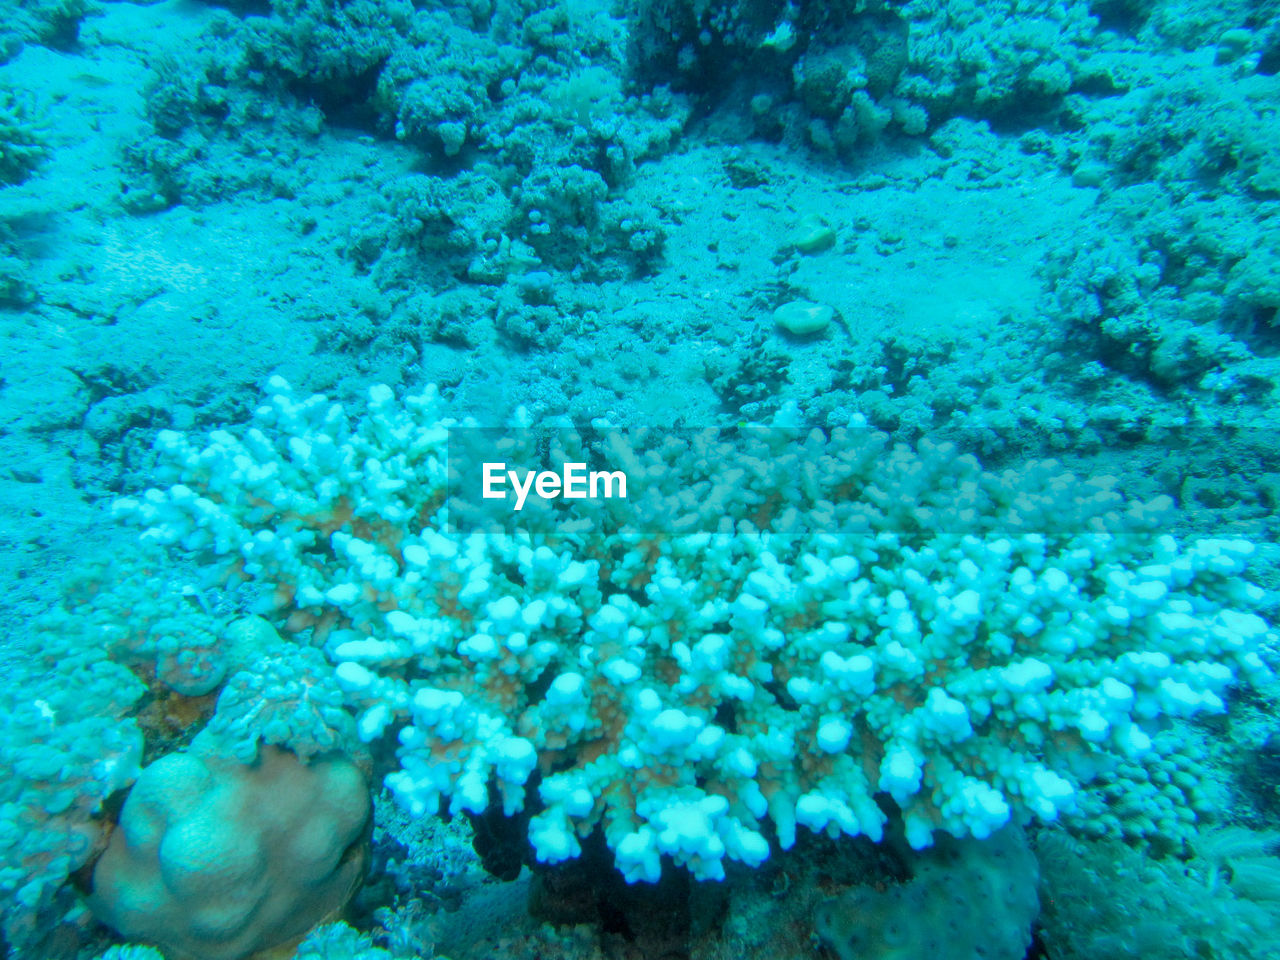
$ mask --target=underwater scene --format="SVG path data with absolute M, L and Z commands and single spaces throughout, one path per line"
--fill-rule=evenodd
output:
M 0 944 L 16 960 L 1271 960 L 1280 955 L 1280 0 L 0 0 Z

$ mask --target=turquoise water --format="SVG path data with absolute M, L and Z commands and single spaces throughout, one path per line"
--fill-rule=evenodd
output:
M 1272 0 L 419 0 L 229 0 L 222 2 L 0 1 L 0 623 L 0 933 L 13 956 L 66 959 L 160 951 L 170 960 L 235 960 L 256 954 L 532 957 L 1275 957 L 1280 729 L 1276 725 L 1276 400 L 1280 347 L 1280 9 Z M 490 458 L 523 494 L 492 533 L 467 538 L 466 514 Z M 564 499 L 572 459 L 626 477 L 630 502 Z M 536 471 L 557 474 L 523 513 Z

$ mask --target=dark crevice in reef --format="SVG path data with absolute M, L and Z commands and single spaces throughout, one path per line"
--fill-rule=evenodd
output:
M 1143 0 L 1094 0 L 1089 6 L 1090 11 L 1098 20 L 1098 28 L 1129 36 L 1135 35 L 1142 26 L 1150 11 L 1150 4 Z
M 253 16 L 269 17 L 272 12 L 270 0 L 212 0 L 211 5 L 222 7 L 242 17 Z
M 322 82 L 296 81 L 290 85 L 290 92 L 302 102 L 315 104 L 324 114 L 326 121 L 332 126 L 343 127 L 373 134 L 378 132 L 378 115 L 372 104 L 378 77 L 386 61 L 379 61 L 355 76 L 347 78 L 328 79 Z
M 1272 76 L 1280 72 L 1280 25 L 1276 25 L 1269 33 L 1263 43 L 1263 47 L 1256 66 L 1256 72 L 1261 75 Z
M 614 867 L 613 856 L 598 829 L 582 842 L 583 852 L 578 858 L 554 866 L 535 869 L 528 907 L 532 916 L 557 925 L 593 924 L 606 936 L 612 935 L 641 946 L 645 956 L 684 956 L 691 929 L 691 895 L 694 884 L 687 871 L 674 868 L 667 862 L 657 883 L 628 883 Z
M 537 799 L 537 785 L 542 777 L 535 772 L 526 785 L 526 803 L 524 809 L 511 816 L 505 816 L 500 800 L 494 800 L 481 814 L 465 813 L 474 833 L 472 845 L 484 869 L 496 878 L 505 882 L 513 881 L 519 876 L 522 866 L 532 862 L 532 852 L 528 839 L 528 821 L 543 807 Z M 497 791 L 491 787 L 491 798 L 497 797 Z

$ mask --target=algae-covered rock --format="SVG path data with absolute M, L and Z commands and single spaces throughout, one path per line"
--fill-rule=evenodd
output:
M 839 960 L 914 960 L 925 957 L 945 957 L 949 960 L 1022 960 L 1031 941 L 1031 925 L 1039 912 L 1037 862 L 1019 826 L 1009 826 L 984 840 L 945 841 L 923 858 L 910 881 L 880 890 L 870 886 L 860 886 L 817 907 L 814 931 Z

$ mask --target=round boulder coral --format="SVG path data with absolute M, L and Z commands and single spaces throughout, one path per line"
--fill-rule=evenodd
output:
M 182 752 L 168 755 L 144 770 L 123 808 L 120 824 L 94 871 L 90 905 L 97 917 L 128 939 L 157 943 L 168 953 L 198 960 L 235 960 L 295 939 L 342 907 L 358 885 L 366 867 L 365 832 L 371 805 L 364 775 L 346 759 L 332 758 L 305 765 L 289 752 L 268 746 L 251 766 Z

